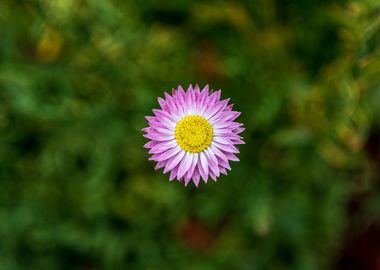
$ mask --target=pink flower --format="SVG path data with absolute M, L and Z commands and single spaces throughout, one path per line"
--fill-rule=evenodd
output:
M 172 96 L 165 92 L 165 98 L 157 98 L 161 109 L 153 109 L 154 116 L 146 116 L 149 127 L 144 128 L 144 137 L 151 140 L 143 146 L 149 149 L 149 154 L 153 155 L 148 159 L 158 162 L 155 169 L 164 168 L 164 173 L 170 172 L 169 181 L 176 179 L 180 181 L 184 181 L 186 187 L 191 179 L 197 187 L 201 178 L 207 183 L 209 175 L 215 181 L 222 174 L 226 174 L 230 169 L 229 161 L 239 161 L 235 154 L 240 152 L 234 145 L 245 143 L 239 135 L 244 129 L 242 124 L 234 121 L 241 113 L 233 110 L 233 104 L 228 105 L 229 99 L 221 100 L 221 90 L 215 91 L 209 91 L 208 85 L 201 91 L 197 84 L 194 88 L 190 85 L 186 92 L 180 85 L 177 90 L 173 89 Z

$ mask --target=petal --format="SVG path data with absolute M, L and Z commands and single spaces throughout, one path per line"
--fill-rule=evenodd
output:
M 154 128 L 150 127 L 146 127 L 140 130 L 146 133 L 148 133 L 154 131 Z
M 231 141 L 233 144 L 245 144 L 245 143 L 242 139 L 238 138 L 232 138 Z
M 184 157 L 181 162 L 179 168 L 177 175 L 177 176 L 179 179 L 182 178 L 189 169 L 192 163 L 192 161 L 193 157 L 191 153 L 187 152 L 186 152 Z
M 190 177 L 186 176 L 185 179 L 185 186 L 187 186 L 191 179 Z
M 229 129 L 224 128 L 222 129 L 214 129 L 213 131 L 215 136 L 224 136 L 228 134 L 236 134 L 234 133 L 233 132 L 233 131 Z
M 216 147 L 220 148 L 219 149 L 224 151 L 225 152 L 235 153 L 239 153 L 239 151 L 235 146 L 226 144 L 222 144 L 215 141 L 214 142 Z
M 205 102 L 208 96 L 208 85 L 206 85 L 206 86 L 202 91 L 198 97 L 197 104 L 198 102 L 199 107 L 198 109 L 200 110 L 205 109 Z M 203 114 L 203 111 L 202 112 Z
M 226 169 L 225 169 L 221 167 L 219 168 L 221 173 L 225 175 L 227 175 L 227 173 Z
M 199 155 L 200 162 L 198 164 L 202 165 L 201 166 L 201 168 L 204 173 L 203 176 L 201 171 L 201 174 L 202 177 L 205 181 L 205 176 L 207 180 L 207 176 L 209 172 L 207 159 L 204 153 L 202 152 L 200 152 Z
M 231 168 L 228 161 L 224 161 L 224 160 L 218 158 L 219 162 L 219 165 L 224 168 L 230 170 L 231 170 Z
M 204 181 L 206 184 L 207 182 L 208 176 L 202 168 L 202 166 L 200 160 L 199 160 L 197 165 L 197 169 L 200 175 Z
M 163 98 L 159 97 L 158 96 L 157 100 L 161 108 L 164 109 L 164 108 L 166 104 L 166 102 Z
M 226 153 L 226 155 L 229 160 L 236 161 L 241 161 L 236 157 L 237 156 L 232 153 Z
M 156 109 L 152 109 L 153 113 L 155 114 L 157 118 L 160 122 L 164 122 L 167 126 L 173 127 L 174 126 L 176 122 L 173 118 L 168 112 L 162 110 Z
M 219 101 L 221 93 L 221 91 L 220 90 L 213 92 L 208 98 L 207 100 L 207 104 L 210 106 L 214 105 L 217 101 Z
M 145 148 L 149 148 L 148 149 L 153 147 L 157 145 L 158 144 L 160 143 L 155 141 L 154 141 L 150 141 L 146 143 L 146 145 L 145 143 L 143 147 Z
M 193 176 L 194 172 L 195 169 L 198 162 L 198 155 L 199 157 L 198 153 L 194 153 L 192 154 L 193 156 L 192 163 L 188 171 L 187 176 L 187 177 L 191 178 Z
M 159 122 L 157 118 L 158 117 L 152 116 L 145 116 L 146 120 L 149 122 Z
M 213 144 L 212 143 L 211 148 L 216 157 L 221 159 L 225 161 L 226 162 L 228 162 L 228 159 L 226 155 Z
M 213 137 L 213 141 L 214 141 L 221 144 L 230 145 L 232 144 L 232 142 L 224 136 L 215 136 Z
M 226 122 L 230 121 L 230 122 L 236 119 L 242 113 L 234 111 L 233 112 L 227 111 L 228 112 L 224 111 L 223 112 L 217 113 L 210 119 L 210 122 L 213 124 L 221 122 Z
M 226 111 L 231 111 L 234 105 L 235 104 L 231 104 L 227 106 L 225 110 Z
M 163 122 L 151 122 L 149 123 L 150 127 L 151 127 L 155 129 L 160 128 L 168 130 L 175 130 L 170 126 L 168 125 Z
M 170 173 L 169 180 L 170 181 L 174 180 L 177 174 L 178 168 L 179 167 L 175 167 Z
M 179 153 L 182 149 L 178 146 L 175 147 L 170 149 L 163 153 L 158 157 L 157 161 L 163 161 L 168 159 Z
M 209 174 L 211 178 L 215 181 L 217 180 L 217 178 L 215 174 L 214 174 L 211 170 Z
M 206 175 L 207 173 L 208 175 L 208 164 L 206 156 L 204 152 L 200 152 L 199 155 L 200 161 L 202 168 Z
M 165 161 L 161 161 L 157 163 L 155 167 L 155 171 L 156 170 L 160 169 L 164 167 L 166 163 Z
M 185 153 L 186 152 L 181 149 L 176 155 L 169 159 L 169 160 L 166 166 L 165 165 L 164 173 L 165 173 L 171 170 L 176 166 L 177 166 L 182 159 Z
M 229 101 L 229 99 L 228 99 L 221 101 L 217 102 L 207 110 L 205 111 L 204 115 L 206 119 L 210 119 L 213 116 L 219 111 L 223 110 L 225 108 Z
M 242 124 L 235 122 L 216 122 L 215 124 L 214 122 L 214 127 L 217 129 L 225 128 L 234 129 L 240 127 Z
M 193 182 L 197 188 L 200 180 L 200 176 L 198 171 L 196 171 L 195 173 L 194 171 L 193 179 L 192 177 Z M 207 180 L 206 181 L 207 183 Z
M 205 151 L 205 153 L 209 162 L 209 168 L 214 172 L 217 177 L 219 177 L 220 174 L 218 166 L 218 161 L 215 155 L 210 148 L 207 148 Z
M 171 140 L 171 141 L 160 142 L 153 147 L 151 149 L 149 152 L 151 154 L 155 153 L 159 153 L 164 152 L 164 151 L 174 147 L 177 146 L 177 142 L 175 140 Z
M 174 135 L 174 130 L 171 130 L 163 128 L 156 128 L 157 131 L 163 134 L 170 135 Z
M 153 140 L 158 141 L 169 141 L 174 139 L 174 135 L 169 135 L 156 132 L 152 133 L 144 134 L 143 137 Z
M 244 131 L 246 129 L 242 127 L 239 127 L 233 130 L 233 132 L 237 134 L 238 134 Z
M 197 98 L 200 94 L 200 89 L 198 84 L 196 84 L 194 88 L 195 97 Z

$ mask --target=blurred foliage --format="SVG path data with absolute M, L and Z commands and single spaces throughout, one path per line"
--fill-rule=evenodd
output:
M 379 0 L 333 1 L 302 0 L 178 1 L 34 0 L 1 0 L 0 7 L 0 270 L 35 269 L 267 269 L 317 270 L 334 268 L 348 227 L 353 222 L 346 212 L 350 198 L 358 194 L 370 194 L 363 220 L 367 225 L 380 215 L 379 163 L 380 95 L 380 6 Z M 169 183 L 167 176 L 155 171 L 142 146 L 145 142 L 140 131 L 146 124 L 145 118 L 157 104 L 156 98 L 177 85 L 190 83 L 223 90 L 223 97 L 231 97 L 247 129 L 244 133 L 247 144 L 241 147 L 240 163 L 235 163 L 231 172 L 214 183 L 202 184 L 198 190 L 176 182 Z M 368 143 L 370 136 L 376 143 Z

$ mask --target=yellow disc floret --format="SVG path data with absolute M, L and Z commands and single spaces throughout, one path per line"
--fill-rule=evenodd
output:
M 200 152 L 207 148 L 211 144 L 213 136 L 213 129 L 210 123 L 204 118 L 200 116 L 194 115 L 188 115 L 181 119 L 177 124 L 175 130 L 175 137 L 179 145 L 183 150 L 194 153 Z

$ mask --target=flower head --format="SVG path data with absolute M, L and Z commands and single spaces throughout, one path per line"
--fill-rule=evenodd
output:
M 229 161 L 239 161 L 235 154 L 239 153 L 235 145 L 245 143 L 239 135 L 244 129 L 242 124 L 234 121 L 241 113 L 232 110 L 233 104 L 228 105 L 229 99 L 221 100 L 221 90 L 215 91 L 209 91 L 208 85 L 201 91 L 197 84 L 194 88 L 190 85 L 186 91 L 180 86 L 172 91 L 172 96 L 165 92 L 165 98 L 157 98 L 161 109 L 153 109 L 154 116 L 146 116 L 149 126 L 143 129 L 145 137 L 151 140 L 143 146 L 149 149 L 150 159 L 157 162 L 155 169 L 164 168 L 164 173 L 170 172 L 169 180 L 184 181 L 186 187 L 191 180 L 197 187 L 201 178 L 207 183 L 209 176 L 215 181 L 222 174 L 226 174 L 230 169 Z

